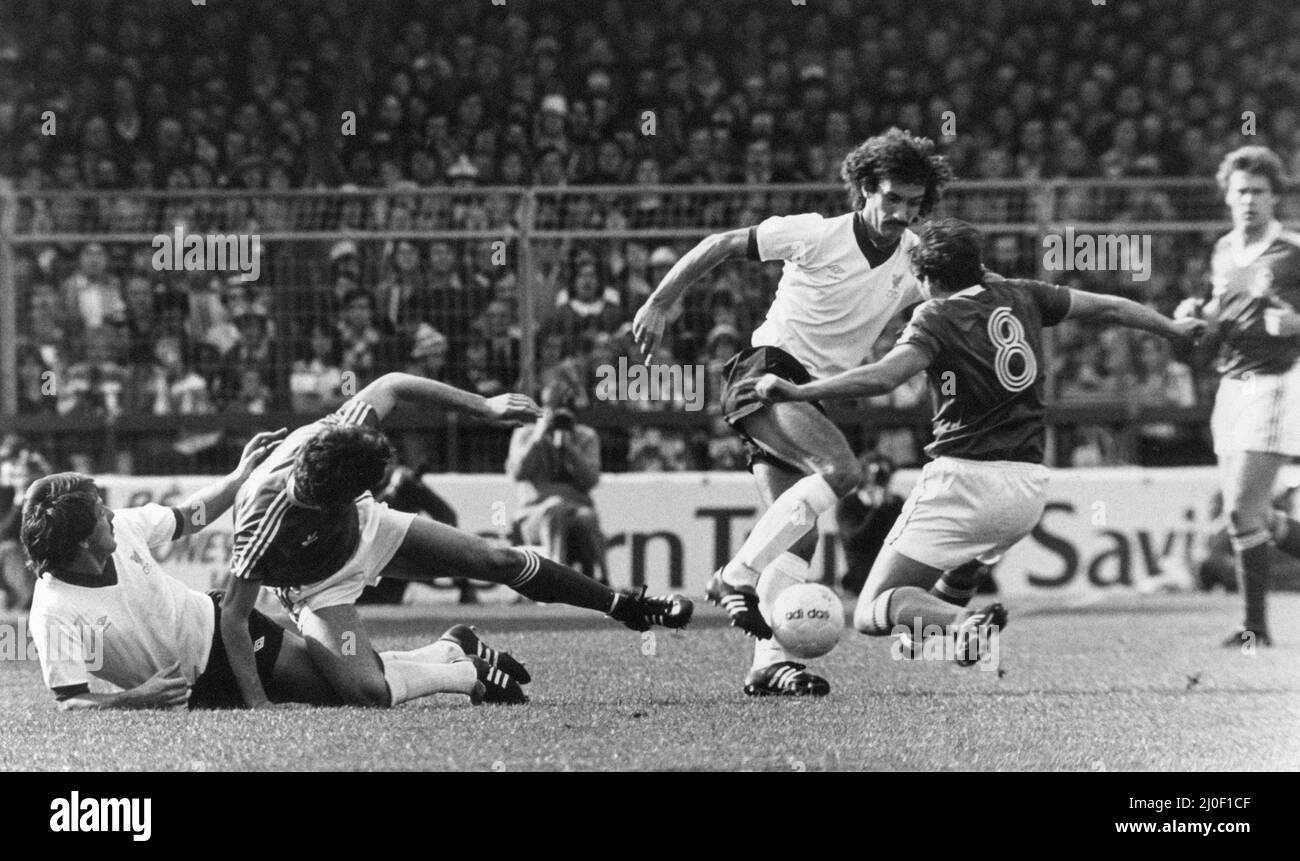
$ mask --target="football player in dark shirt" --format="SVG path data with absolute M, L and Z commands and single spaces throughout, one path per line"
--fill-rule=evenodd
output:
M 1245 146 L 1226 154 L 1216 176 L 1231 214 L 1233 229 L 1215 243 L 1211 261 L 1212 294 L 1208 302 L 1189 298 L 1174 315 L 1204 317 L 1209 325 L 1207 341 L 1219 344 L 1218 370 L 1221 375 L 1211 425 L 1230 531 L 1245 603 L 1245 624 L 1222 643 L 1228 647 L 1271 645 L 1266 614 L 1270 543 L 1290 555 L 1300 557 L 1300 522 L 1272 512 L 1270 502 L 1280 467 L 1290 458 L 1300 456 L 1300 313 L 1300 235 L 1285 229 L 1275 217 L 1278 194 L 1284 184 L 1282 162 L 1276 154 L 1261 146 Z
M 372 647 L 354 604 L 364 589 L 382 575 L 419 580 L 455 575 L 504 584 L 536 602 L 561 602 L 602 612 L 640 632 L 655 624 L 678 629 L 690 620 L 693 605 L 681 595 L 647 596 L 644 591 L 618 592 L 524 548 L 497 548 L 481 537 L 378 503 L 370 492 L 384 480 L 394 453 L 378 425 L 400 403 L 459 412 L 488 422 L 517 423 L 537 419 L 541 409 L 527 396 L 507 393 L 490 399 L 432 380 L 400 372 L 381 376 L 328 417 L 293 431 L 243 485 L 235 502 L 231 581 L 222 605 L 221 623 L 231 665 L 249 708 L 268 704 L 257 674 L 246 623 L 262 585 L 274 588 L 297 622 L 315 662 L 344 701 L 364 705 L 392 705 L 441 690 L 440 671 L 431 671 L 420 650 L 381 658 Z M 488 687 L 514 687 L 503 665 Z
M 981 235 L 973 226 L 952 218 L 926 224 L 912 253 L 913 268 L 933 298 L 919 306 L 895 348 L 879 361 L 801 386 L 769 374 L 755 384 L 756 395 L 774 401 L 869 397 L 889 392 L 924 370 L 936 405 L 933 421 L 934 440 L 925 450 L 931 456 L 872 568 L 855 613 L 855 627 L 867 635 L 940 630 L 954 636 L 956 662 L 967 666 L 981 660 L 993 635 L 1006 623 L 1006 610 L 997 603 L 975 610 L 966 610 L 928 592 L 945 572 L 976 560 L 990 564 L 1031 531 L 1043 513 L 1048 472 L 1042 463 L 1045 437 L 1043 328 L 1071 319 L 1118 324 L 1153 332 L 1168 338 L 1194 337 L 1205 325 L 1199 320 L 1173 321 L 1144 306 L 1119 297 L 1099 295 L 1029 280 L 987 278 L 981 266 Z

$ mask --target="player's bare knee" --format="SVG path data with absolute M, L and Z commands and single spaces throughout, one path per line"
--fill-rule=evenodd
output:
M 843 498 L 857 491 L 865 479 L 865 472 L 861 464 L 852 456 L 844 458 L 835 458 L 824 465 L 819 471 L 823 478 L 839 498 Z

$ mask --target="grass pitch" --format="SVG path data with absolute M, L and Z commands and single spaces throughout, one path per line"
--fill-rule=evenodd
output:
M 638 769 L 687 770 L 1111 770 L 1300 769 L 1300 594 L 1274 594 L 1271 607 L 1278 645 L 1249 656 L 1215 645 L 1240 615 L 1236 596 L 1140 596 L 1067 609 L 1010 602 L 1011 621 L 1001 640 L 1000 673 L 923 661 L 893 660 L 889 641 L 848 633 L 836 652 L 813 664 L 832 681 L 833 691 L 826 700 L 748 699 L 740 692 L 750 646 L 713 608 L 701 607 L 690 630 L 645 638 L 591 614 L 555 607 L 411 607 L 367 610 L 367 625 L 379 648 L 410 647 L 435 637 L 454 621 L 472 621 L 493 645 L 512 650 L 527 663 L 534 676 L 529 705 L 471 707 L 465 698 L 446 695 L 384 711 L 307 708 L 273 712 L 135 712 L 57 713 L 32 661 L 0 662 L 0 768 L 8 770 L 613 770 Z

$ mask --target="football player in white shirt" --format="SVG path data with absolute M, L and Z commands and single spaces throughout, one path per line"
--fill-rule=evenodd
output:
M 246 447 L 235 472 L 197 492 L 177 509 L 154 504 L 114 511 L 105 506 L 93 478 L 76 473 L 61 473 L 40 479 L 29 488 L 23 511 L 22 543 L 38 574 L 29 625 L 46 682 L 64 710 L 107 708 L 235 708 L 244 705 L 219 632 L 219 596 L 194 591 L 165 573 L 152 553 L 156 549 L 217 519 L 232 505 L 240 484 L 286 435 L 283 431 L 257 434 Z M 274 701 L 341 705 L 341 700 L 310 657 L 304 640 L 258 612 L 248 620 L 259 675 Z M 458 625 L 437 642 L 410 652 L 384 654 L 441 665 L 445 691 L 468 694 L 474 702 L 489 698 L 490 661 L 466 655 L 485 651 L 469 629 Z M 117 690 L 90 690 L 94 679 Z
M 934 207 L 953 172 L 930 140 L 893 128 L 862 143 L 846 156 L 840 169 L 854 210 L 830 219 L 814 213 L 770 217 L 756 226 L 709 235 L 676 263 L 634 318 L 633 329 L 641 350 L 651 356 L 685 290 L 721 262 L 737 259 L 785 261 L 777 293 L 764 322 L 753 333 L 751 346 L 728 363 L 722 405 L 725 418 L 747 443 L 753 473 L 767 507 L 736 556 L 711 578 L 708 595 L 727 609 L 734 625 L 757 638 L 754 661 L 745 683 L 746 694 L 825 695 L 830 684 L 794 661 L 774 639 L 764 612 L 785 587 L 806 580 L 817 537 L 816 518 L 861 486 L 863 472 L 847 441 L 818 403 L 765 403 L 754 392 L 755 381 L 770 372 L 797 384 L 832 376 L 862 364 L 882 331 L 906 308 L 927 298 L 910 269 L 908 252 L 918 241 L 909 228 Z

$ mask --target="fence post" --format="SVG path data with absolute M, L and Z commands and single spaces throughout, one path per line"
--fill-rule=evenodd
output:
M 1043 253 L 1043 241 L 1050 227 L 1055 221 L 1057 210 L 1057 195 L 1061 180 L 1054 180 L 1042 184 L 1034 199 L 1036 234 L 1034 238 L 1034 252 L 1038 261 L 1038 275 L 1041 280 L 1052 282 L 1051 273 L 1047 272 Z M 1046 328 L 1043 333 L 1043 346 L 1047 369 L 1044 401 L 1049 404 L 1056 402 L 1058 389 L 1058 369 L 1055 360 L 1058 354 L 1058 340 L 1055 328 Z M 1058 466 L 1056 424 L 1048 423 L 1045 428 L 1044 449 L 1044 463 L 1050 467 Z
M 0 417 L 13 417 L 17 412 L 17 332 L 16 319 L 18 306 L 12 240 L 15 233 L 17 205 L 12 184 L 7 180 L 0 177 Z
M 537 377 L 535 365 L 536 349 L 536 312 L 537 280 L 535 276 L 535 264 L 532 243 L 532 233 L 535 226 L 536 210 L 536 197 L 534 188 L 524 188 L 519 211 L 518 285 L 520 292 L 519 311 L 522 389 L 524 394 L 535 395 Z

